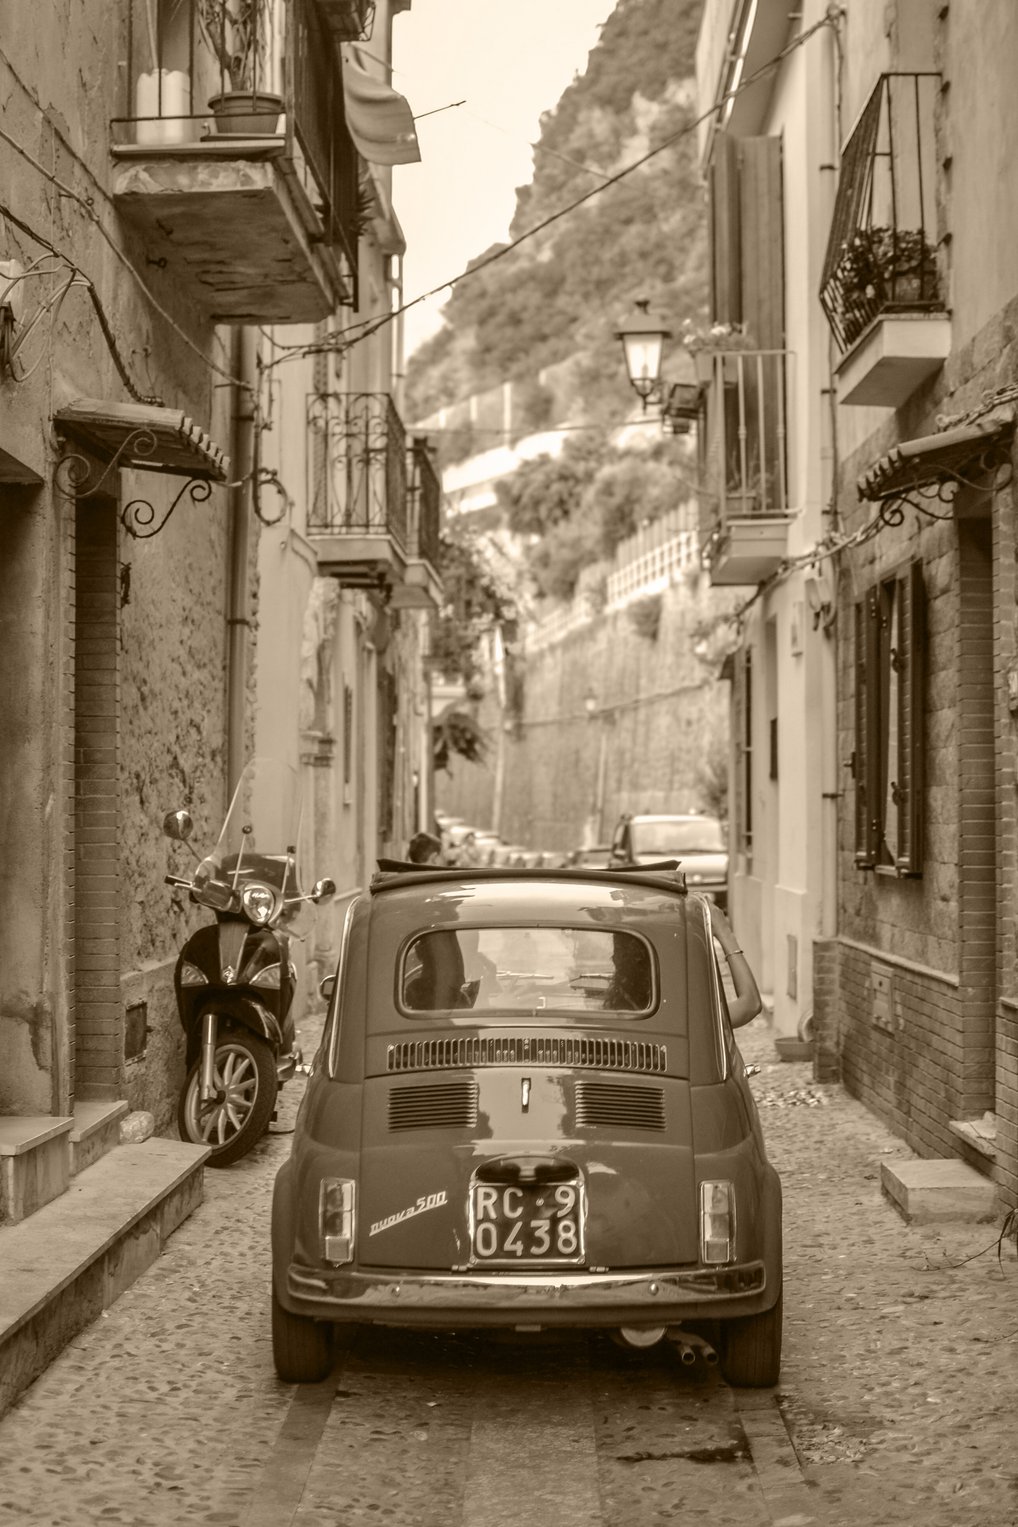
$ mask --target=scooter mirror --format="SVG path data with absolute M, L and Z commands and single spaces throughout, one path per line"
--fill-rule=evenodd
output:
M 322 878 L 315 883 L 310 894 L 310 899 L 317 904 L 330 899 L 336 895 L 336 883 L 330 878 Z
M 185 810 L 180 810 L 166 813 L 163 822 L 163 834 L 176 841 L 186 842 L 190 839 L 194 826 L 193 820 L 189 812 Z

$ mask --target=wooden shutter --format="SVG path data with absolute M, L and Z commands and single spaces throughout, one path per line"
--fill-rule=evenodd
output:
M 879 668 L 880 601 L 879 588 L 875 586 L 855 606 L 855 744 L 853 773 L 855 782 L 855 862 L 858 868 L 871 868 L 876 864 L 881 838 L 880 767 L 880 697 Z
M 918 876 L 922 874 L 925 779 L 925 595 L 921 561 L 916 560 L 898 581 L 899 619 L 898 623 L 900 650 L 896 656 L 898 675 L 898 749 L 897 770 L 898 852 L 895 862 L 901 875 Z
M 741 256 L 741 321 L 754 346 L 763 349 L 781 349 L 784 345 L 784 240 L 782 193 L 782 142 L 777 136 L 738 139 L 739 159 L 739 233 Z
M 709 172 L 709 220 L 712 318 L 715 322 L 737 325 L 742 323 L 741 286 L 741 261 L 739 175 L 737 148 L 738 141 L 725 132 L 716 136 Z

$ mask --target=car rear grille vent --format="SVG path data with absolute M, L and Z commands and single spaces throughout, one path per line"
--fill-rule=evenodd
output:
M 653 1074 L 664 1074 L 667 1070 L 667 1047 L 656 1043 L 601 1038 L 552 1036 L 532 1037 L 488 1035 L 405 1042 L 387 1046 L 387 1068 L 389 1072 L 403 1072 L 514 1065 L 536 1065 L 552 1067 L 577 1067 L 606 1071 Z
M 622 1085 L 583 1080 L 576 1083 L 576 1117 L 577 1125 L 661 1130 L 665 1128 L 664 1092 L 661 1088 Z
M 420 1086 L 393 1088 L 389 1096 L 389 1130 L 440 1128 L 472 1128 L 476 1126 L 478 1114 L 477 1086 L 473 1081 L 464 1079 L 445 1083 L 437 1082 Z

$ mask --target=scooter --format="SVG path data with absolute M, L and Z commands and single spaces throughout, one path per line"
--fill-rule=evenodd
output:
M 180 1138 L 212 1147 L 209 1166 L 228 1167 L 253 1148 L 274 1117 L 279 1090 L 301 1064 L 292 1011 L 297 972 L 291 958 L 291 939 L 305 936 L 313 909 L 336 894 L 332 879 L 319 879 L 308 893 L 302 892 L 298 863 L 300 824 L 299 778 L 295 770 L 273 759 L 255 758 L 243 770 L 214 850 L 200 859 L 190 877 L 166 874 L 165 883 L 188 891 L 191 901 L 213 912 L 216 924 L 203 926 L 186 941 L 177 960 L 174 981 L 179 1018 L 185 1034 L 187 1074 L 177 1107 Z M 167 813 L 162 830 L 173 841 L 189 844 L 195 826 L 188 810 Z

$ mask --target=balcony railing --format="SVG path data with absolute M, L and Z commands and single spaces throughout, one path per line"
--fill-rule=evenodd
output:
M 937 255 L 935 188 L 936 170 L 934 120 L 940 75 L 931 73 L 883 74 L 844 150 L 831 229 L 821 283 L 820 299 L 836 341 L 843 350 L 850 349 L 872 322 L 884 313 L 921 314 L 943 310 L 944 296 Z
M 440 558 L 441 482 L 424 439 L 414 438 L 410 453 L 410 501 L 412 530 L 411 541 L 415 554 L 420 560 L 428 561 L 437 572 Z
M 315 393 L 308 398 L 310 492 L 308 498 L 308 532 L 312 537 L 349 538 L 364 542 L 379 538 L 393 541 L 405 554 L 408 540 L 407 448 L 404 426 L 388 393 Z
M 788 515 L 790 500 L 786 461 L 787 429 L 786 404 L 786 369 L 789 353 L 781 350 L 751 351 L 703 351 L 697 358 L 698 367 L 706 364 L 705 416 L 701 450 L 709 524 L 747 517 L 782 517 Z
M 125 0 L 128 14 L 126 92 L 123 115 L 112 119 L 113 145 L 125 152 L 145 147 L 160 155 L 216 152 L 240 159 L 275 148 L 290 176 L 301 183 L 324 229 L 324 243 L 343 256 L 353 285 L 356 280 L 358 201 L 358 157 L 346 126 L 341 65 L 330 32 L 314 0 L 180 0 L 174 5 L 159 4 L 157 0 Z M 357 301 L 354 288 L 346 300 Z

